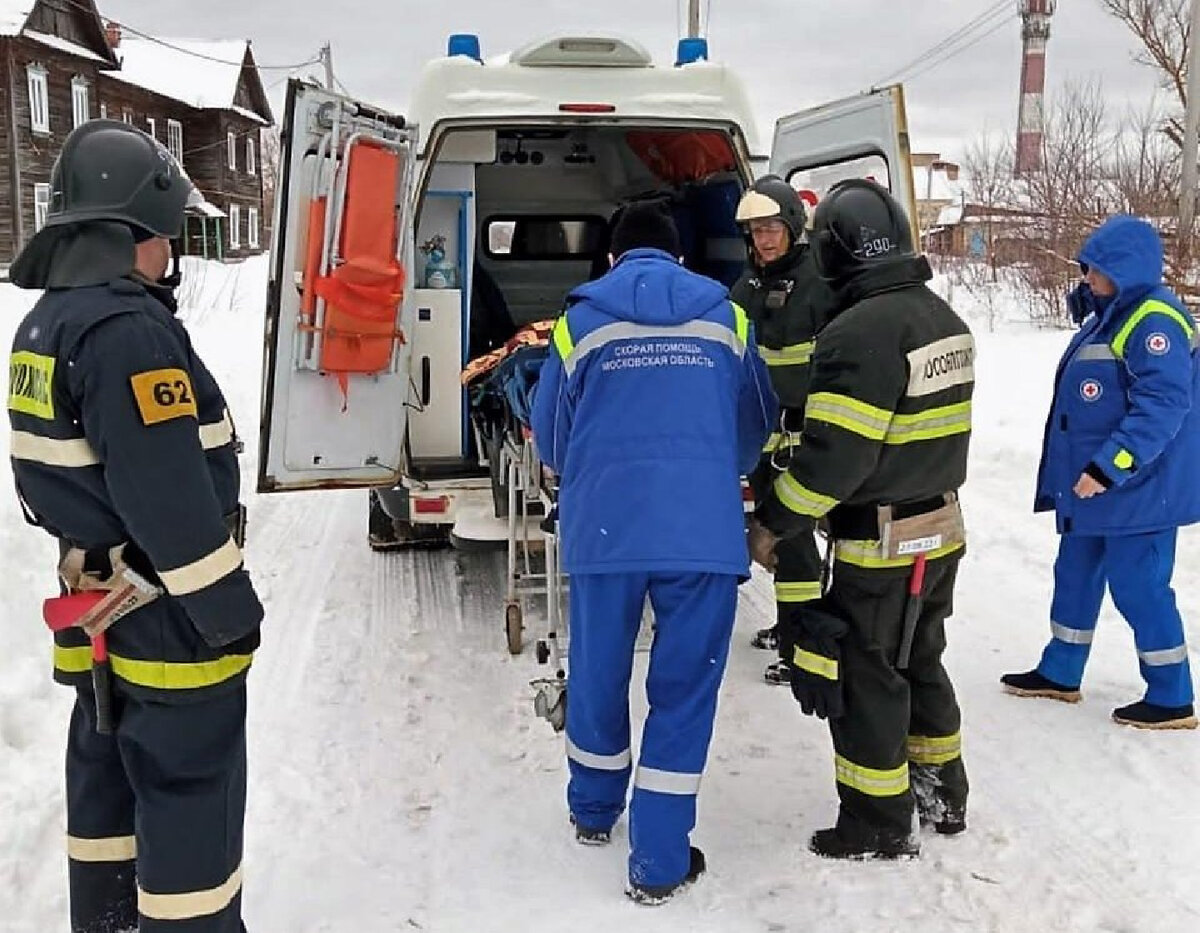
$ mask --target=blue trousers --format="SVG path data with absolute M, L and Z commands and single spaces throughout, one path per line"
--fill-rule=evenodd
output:
M 737 578 L 731 575 L 662 572 L 634 574 L 575 574 L 570 585 L 569 695 L 566 728 L 569 781 L 567 796 L 571 814 L 580 826 L 609 830 L 624 810 L 632 769 L 629 693 L 635 643 L 647 594 L 656 616 L 646 686 L 649 703 L 630 807 L 629 880 L 646 886 L 671 885 L 683 879 L 689 869 L 689 835 L 695 825 L 697 794 L 711 739 L 719 686 L 723 677 L 736 610 Z
M 1074 687 L 1081 683 L 1106 585 L 1118 610 L 1133 629 L 1141 673 L 1147 685 L 1145 701 L 1158 706 L 1175 707 L 1193 703 L 1193 692 L 1182 622 L 1170 583 L 1174 567 L 1177 528 L 1154 533 L 1119 536 L 1062 536 L 1054 570 L 1055 587 L 1051 610 L 1052 637 L 1037 668 L 1042 675 L 1058 683 Z

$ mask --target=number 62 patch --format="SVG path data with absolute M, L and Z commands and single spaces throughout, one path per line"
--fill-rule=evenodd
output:
M 131 376 L 130 381 L 140 414 L 144 424 L 150 425 L 182 417 L 197 417 L 197 406 L 189 376 L 183 369 L 169 368 L 138 373 Z

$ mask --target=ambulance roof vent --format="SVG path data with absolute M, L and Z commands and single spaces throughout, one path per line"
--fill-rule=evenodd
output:
M 649 52 L 641 45 L 631 40 L 605 36 L 567 36 L 533 42 L 515 51 L 510 59 L 513 64 L 535 67 L 650 67 L 653 63 Z

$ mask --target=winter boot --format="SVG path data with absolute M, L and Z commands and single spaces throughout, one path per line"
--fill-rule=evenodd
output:
M 943 787 L 937 766 L 910 763 L 910 786 L 916 802 L 920 825 L 924 827 L 932 827 L 939 835 L 956 835 L 966 830 L 965 806 L 949 803 L 939 791 Z
M 1140 701 L 1114 710 L 1112 715 L 1114 722 L 1143 729 L 1163 730 L 1170 729 L 1197 729 L 1198 721 L 1192 704 L 1176 707 L 1164 707 Z
M 666 902 L 695 881 L 706 871 L 706 858 L 699 848 L 692 846 L 690 850 L 690 863 L 688 871 L 684 878 L 674 884 L 653 886 L 643 885 L 631 881 L 626 889 L 626 895 L 635 903 L 645 906 L 658 906 Z
M 1001 681 L 1006 692 L 1019 696 L 1032 697 L 1051 698 L 1070 703 L 1080 702 L 1081 694 L 1078 686 L 1071 687 L 1057 683 L 1046 678 L 1035 669 L 1030 671 L 1003 675 Z
M 818 831 L 810 839 L 809 848 L 815 855 L 832 859 L 859 860 L 877 859 L 892 860 L 916 858 L 919 854 L 919 843 L 909 834 L 883 829 L 866 830 L 849 834 L 835 827 Z
M 791 681 L 791 668 L 784 660 L 780 659 L 769 664 L 764 671 L 764 679 L 768 684 L 775 685 L 790 685 Z
M 586 827 L 578 823 L 572 814 L 569 820 L 574 827 L 576 841 L 583 845 L 594 846 L 606 845 L 611 842 L 612 830 Z
M 751 641 L 751 646 L 757 649 L 770 650 L 774 651 L 778 649 L 779 642 L 778 625 L 757 630 Z

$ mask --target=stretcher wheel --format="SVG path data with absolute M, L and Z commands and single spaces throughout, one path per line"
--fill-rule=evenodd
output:
M 522 610 L 519 603 L 511 603 L 506 606 L 505 615 L 505 630 L 508 650 L 511 655 L 518 655 L 522 652 L 523 638 Z
M 545 664 L 548 662 L 550 653 L 548 645 L 545 640 L 539 640 L 536 644 L 536 659 L 539 664 Z

